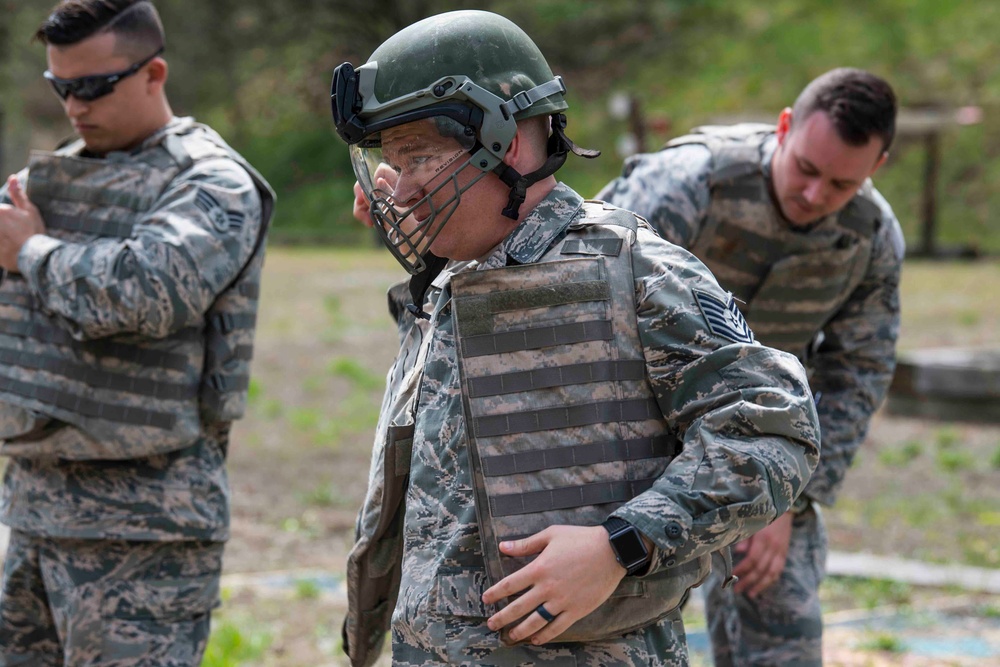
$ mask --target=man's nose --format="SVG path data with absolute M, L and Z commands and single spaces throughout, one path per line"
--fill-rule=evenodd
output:
M 812 179 L 803 191 L 803 197 L 813 206 L 822 204 L 826 196 L 826 189 L 821 179 Z
M 71 94 L 64 100 L 64 108 L 66 116 L 70 118 L 77 118 L 83 115 L 89 108 L 89 103 L 81 100 Z

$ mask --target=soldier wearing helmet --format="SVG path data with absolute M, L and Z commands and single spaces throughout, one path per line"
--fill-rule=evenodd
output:
M 462 10 L 425 19 L 392 36 L 358 69 L 344 63 L 333 74 L 332 107 L 337 131 L 350 147 L 361 200 L 387 247 L 413 276 L 404 294 L 390 295 L 401 329 L 401 348 L 389 373 L 366 494 L 348 564 L 349 609 L 344 628 L 345 647 L 354 665 L 371 665 L 391 629 L 393 664 L 548 664 L 655 665 L 687 663 L 679 606 L 690 589 L 706 578 L 713 560 L 726 571 L 726 548 L 785 512 L 805 485 L 818 458 L 816 414 L 803 369 L 793 356 L 757 344 L 733 300 L 694 256 L 658 238 L 643 219 L 625 210 L 583 198 L 553 176 L 569 154 L 593 156 L 566 138 L 565 87 L 528 36 L 509 20 L 487 12 Z

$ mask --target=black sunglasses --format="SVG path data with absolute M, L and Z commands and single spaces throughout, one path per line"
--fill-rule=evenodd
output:
M 164 51 L 164 47 L 160 47 L 157 51 L 141 61 L 122 71 L 110 74 L 85 76 L 71 79 L 64 79 L 57 77 L 47 70 L 43 74 L 44 78 L 48 80 L 56 94 L 64 101 L 71 95 L 81 101 L 92 101 L 111 93 L 118 82 L 134 74 Z

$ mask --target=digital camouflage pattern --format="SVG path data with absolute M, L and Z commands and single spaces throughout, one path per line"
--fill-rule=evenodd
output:
M 652 486 L 681 447 L 664 417 L 648 381 L 635 315 L 635 289 L 630 248 L 639 224 L 634 214 L 597 203 L 585 203 L 579 214 L 564 220 L 575 227 L 567 240 L 556 243 L 536 261 L 501 268 L 462 272 L 451 277 L 450 284 L 470 457 L 488 585 L 492 586 L 531 561 L 501 555 L 498 543 L 534 534 L 551 525 L 598 525 L 624 503 Z M 657 621 L 676 609 L 689 589 L 703 580 L 710 570 L 711 556 L 706 553 L 683 564 L 639 578 L 626 576 L 606 602 L 561 634 L 556 642 L 586 642 L 616 638 Z
M 0 664 L 41 666 L 114 664 L 118 667 L 191 667 L 199 664 L 209 636 L 209 613 L 218 603 L 223 544 L 199 542 L 132 542 L 48 539 L 13 530 L 5 563 L 0 618 Z
M 688 661 L 680 618 L 670 616 L 641 630 L 604 642 L 505 647 L 485 621 L 497 609 L 485 607 L 480 598 L 488 585 L 471 473 L 450 286 L 451 278 L 469 272 L 539 262 L 568 229 L 569 239 L 578 231 L 572 224 L 583 214 L 583 199 L 561 184 L 482 262 L 453 263 L 433 281 L 426 305 L 431 321 L 414 319 L 389 374 L 369 480 L 368 493 L 358 521 L 358 539 L 348 561 L 349 612 L 345 626 L 346 646 L 354 665 L 370 665 L 377 656 L 385 630 L 391 626 L 394 664 L 518 665 L 522 664 L 683 665 Z M 635 276 L 634 310 L 647 379 L 672 434 L 682 440 L 682 449 L 651 487 L 615 511 L 656 543 L 651 574 L 677 567 L 749 535 L 786 510 L 804 486 L 818 457 L 818 434 L 815 413 L 801 365 L 789 355 L 757 345 L 738 344 L 713 334 L 694 299 L 694 287 L 728 299 L 701 263 L 640 225 L 627 248 Z
M 722 588 L 720 579 L 713 573 L 705 584 L 707 604 L 713 611 L 708 620 L 715 667 L 735 667 L 741 665 L 759 665 L 822 664 L 822 615 L 819 587 L 826 571 L 827 541 L 819 506 L 815 505 L 794 518 L 788 558 L 797 567 L 786 567 L 777 581 L 754 599 L 736 593 L 731 588 Z M 734 553 L 734 563 L 738 563 L 740 556 Z
M 0 452 L 11 457 L 0 498 L 0 517 L 13 528 L 43 536 L 147 540 L 226 539 L 228 532 L 228 490 L 224 468 L 229 420 L 239 413 L 240 396 L 206 405 L 202 382 L 211 380 L 237 394 L 245 394 L 263 243 L 274 199 L 268 187 L 214 132 L 187 119 L 175 119 L 131 154 L 113 153 L 100 160 L 84 155 L 81 142 L 56 155 L 39 154 L 19 177 L 45 220 L 48 233 L 30 238 L 18 256 L 21 275 L 7 275 L 0 287 L 0 352 L 9 356 L 0 371 L 0 432 L 5 441 Z M 145 420 L 150 414 L 170 418 L 172 422 Z M 218 336 L 219 321 L 230 334 Z
M 762 133 L 759 125 L 727 129 L 734 143 L 749 134 L 757 137 L 755 176 L 740 181 L 740 191 L 727 190 L 725 199 L 714 196 L 715 158 L 707 146 L 691 137 L 678 146 L 628 159 L 621 175 L 597 196 L 646 217 L 666 240 L 694 251 L 710 268 L 722 284 L 744 302 L 741 306 L 756 336 L 766 345 L 785 347 L 804 361 L 814 393 L 821 397 L 818 407 L 823 438 L 823 451 L 819 466 L 804 494 L 815 501 L 832 506 L 846 471 L 867 431 L 872 414 L 882 402 L 895 367 L 895 347 L 899 326 L 899 279 L 904 248 L 900 226 L 887 202 L 867 182 L 859 196 L 875 204 L 880 215 L 869 239 L 842 224 L 841 215 L 830 215 L 803 233 L 789 230 L 766 193 L 771 161 L 777 143 L 773 133 Z M 817 337 L 810 336 L 794 348 L 783 345 L 781 327 L 801 316 L 816 324 Z M 766 305 L 775 315 L 765 322 L 755 321 L 755 309 L 764 297 L 778 303 Z M 707 228 L 719 224 L 718 218 L 724 218 L 726 234 L 712 235 Z M 860 281 L 851 281 L 848 266 L 861 263 Z
M 883 400 L 895 367 L 895 348 L 899 327 L 899 279 L 904 248 L 900 226 L 887 203 L 868 181 L 844 210 L 819 221 L 806 230 L 792 231 L 782 219 L 769 194 L 770 165 L 777 143 L 772 128 L 756 124 L 721 128 L 703 128 L 704 133 L 682 137 L 660 152 L 628 158 L 621 177 L 609 184 L 598 196 L 646 216 L 667 240 L 692 250 L 742 302 L 741 307 L 760 342 L 796 353 L 806 366 L 817 401 L 822 437 L 822 451 L 819 465 L 803 494 L 811 500 L 831 506 L 875 411 Z M 814 601 L 776 591 L 767 603 L 777 609 L 785 605 L 783 627 L 714 634 L 716 642 L 727 636 L 762 642 L 761 651 L 776 641 L 784 646 L 783 660 L 820 664 L 819 642 L 786 642 L 787 636 L 813 637 L 822 619 Z M 822 570 L 804 550 L 789 552 L 784 577 L 804 583 L 822 580 Z M 709 623 L 717 627 L 731 618 L 730 611 L 715 604 L 735 596 L 729 592 L 709 599 Z M 795 535 L 792 543 L 825 543 L 825 535 Z M 715 644 L 720 660 L 744 649 Z M 742 620 L 749 628 L 758 623 L 752 610 Z M 741 598 L 739 609 L 751 610 L 751 602 Z

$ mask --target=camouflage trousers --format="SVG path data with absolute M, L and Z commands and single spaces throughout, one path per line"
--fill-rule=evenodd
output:
M 392 663 L 394 667 L 462 666 L 471 667 L 687 667 L 689 663 L 684 627 L 679 608 L 657 623 L 613 640 L 583 643 L 558 643 L 539 646 L 530 645 L 504 646 L 499 643 L 497 633 L 486 628 L 486 619 L 474 619 L 466 617 L 443 617 L 431 623 L 443 631 L 432 643 L 408 641 L 406 630 L 394 626 L 392 630 Z M 447 625 L 457 626 L 448 630 Z
M 827 541 L 821 513 L 817 507 L 795 516 L 785 568 L 779 580 L 755 599 L 721 588 L 719 576 L 714 572 L 706 582 L 706 613 L 716 667 L 734 667 L 784 665 L 807 667 L 822 665 L 822 618 L 818 590 L 825 573 Z M 740 558 L 734 552 L 734 565 Z
M 43 538 L 12 530 L 5 561 L 0 606 L 0 667 L 19 665 L 39 666 L 194 667 L 200 664 L 209 634 L 210 611 L 218 604 L 223 544 L 206 542 L 139 542 Z

